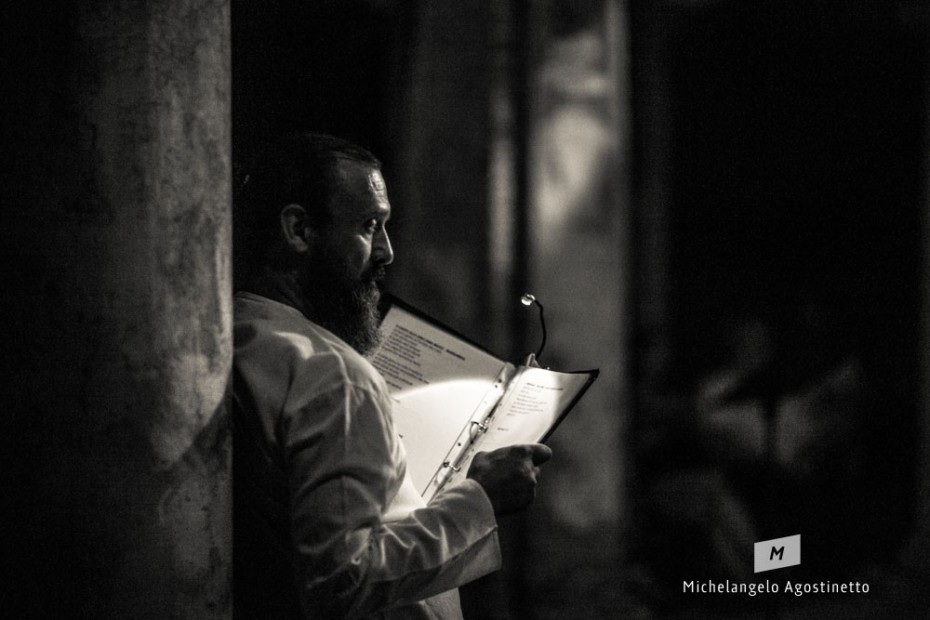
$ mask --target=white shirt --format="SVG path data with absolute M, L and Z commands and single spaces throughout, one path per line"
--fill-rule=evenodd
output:
M 298 595 L 307 618 L 375 617 L 382 618 L 461 618 L 456 588 L 501 567 L 497 527 L 490 501 L 480 485 L 468 479 L 443 491 L 426 507 L 407 475 L 404 447 L 393 429 L 390 397 L 384 381 L 370 363 L 332 333 L 306 319 L 297 309 L 253 294 L 238 293 L 234 305 L 235 396 L 256 419 L 264 449 L 281 465 L 290 505 L 290 534 Z

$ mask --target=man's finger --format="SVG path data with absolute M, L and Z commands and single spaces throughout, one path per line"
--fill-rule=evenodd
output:
M 547 446 L 543 444 L 530 444 L 529 447 L 531 459 L 534 465 L 540 465 L 549 460 L 552 456 L 552 450 Z

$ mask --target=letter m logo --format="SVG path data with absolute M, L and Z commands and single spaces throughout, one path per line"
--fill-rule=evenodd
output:
M 757 573 L 801 564 L 801 534 L 754 543 L 754 572 Z

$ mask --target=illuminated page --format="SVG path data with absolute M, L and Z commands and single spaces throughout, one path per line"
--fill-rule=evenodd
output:
M 597 371 L 570 373 L 557 372 L 542 368 L 521 366 L 517 371 L 499 404 L 482 426 L 482 430 L 458 462 L 459 472 L 447 475 L 448 481 L 454 480 L 466 473 L 475 453 L 517 444 L 544 442 L 597 376 Z
M 485 418 L 503 394 L 505 385 L 514 368 L 441 326 L 395 303 L 387 312 L 382 325 L 383 341 L 370 360 L 387 382 L 393 402 L 393 417 L 395 429 L 402 439 L 406 450 L 408 471 L 418 491 L 428 500 L 434 494 L 442 464 L 457 459 L 455 451 L 464 447 L 459 440 L 474 419 L 479 422 Z

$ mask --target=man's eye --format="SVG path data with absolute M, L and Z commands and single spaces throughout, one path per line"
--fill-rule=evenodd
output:
M 373 218 L 366 221 L 363 227 L 370 233 L 375 233 L 381 228 L 381 224 L 379 220 Z

